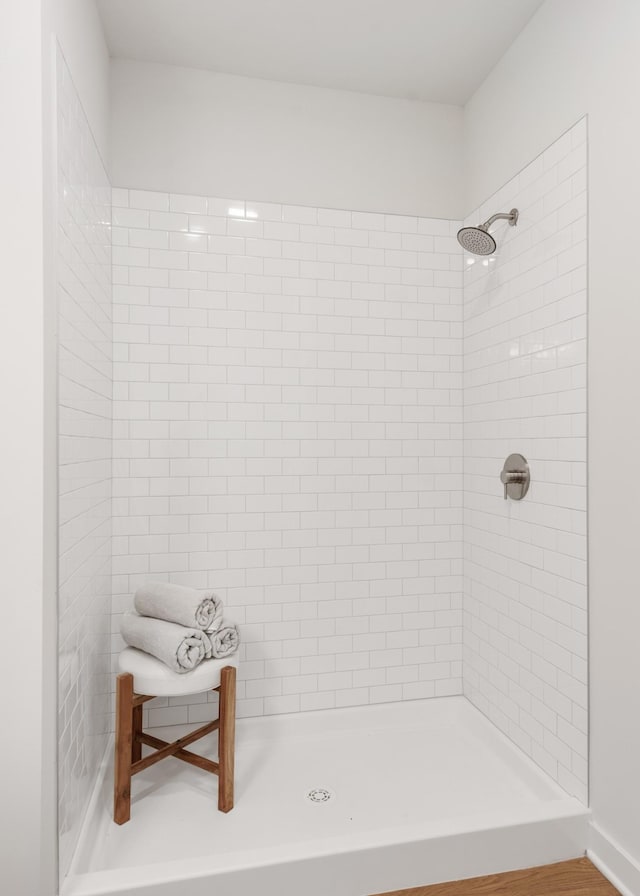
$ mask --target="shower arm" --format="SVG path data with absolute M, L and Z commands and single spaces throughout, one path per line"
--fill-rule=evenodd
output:
M 513 209 L 508 213 L 498 213 L 493 215 L 485 222 L 478 227 L 484 231 L 488 231 L 488 229 L 496 220 L 503 219 L 507 220 L 511 226 L 515 226 L 518 219 L 518 213 L 517 209 Z

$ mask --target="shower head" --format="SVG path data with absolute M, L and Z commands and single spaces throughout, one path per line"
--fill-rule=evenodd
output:
M 464 227 L 459 230 L 457 234 L 458 241 L 464 249 L 474 254 L 483 256 L 492 254 L 496 249 L 497 245 L 493 237 L 489 234 L 488 229 L 497 219 L 505 219 L 509 222 L 510 226 L 515 226 L 518 219 L 518 210 L 514 208 L 508 213 L 503 213 L 495 214 L 485 222 L 477 227 Z
M 491 255 L 496 249 L 496 243 L 492 236 L 481 227 L 465 227 L 459 230 L 457 236 L 458 241 L 465 250 L 477 255 Z

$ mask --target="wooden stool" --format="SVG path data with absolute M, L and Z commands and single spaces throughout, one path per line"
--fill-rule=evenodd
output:
M 205 660 L 192 671 L 183 674 L 175 673 L 159 660 L 135 648 L 128 647 L 119 654 L 119 670 L 116 686 L 116 717 L 114 791 L 114 820 L 118 825 L 130 820 L 131 777 L 170 755 L 219 776 L 218 809 L 228 813 L 233 807 L 234 774 L 235 702 L 237 655 L 220 660 Z M 155 697 L 182 696 L 205 692 L 213 689 L 219 693 L 219 714 L 217 719 L 170 743 L 142 731 L 142 705 Z M 214 762 L 184 748 L 190 744 L 216 730 L 219 736 L 219 762 Z M 142 758 L 142 743 L 155 748 L 155 752 Z

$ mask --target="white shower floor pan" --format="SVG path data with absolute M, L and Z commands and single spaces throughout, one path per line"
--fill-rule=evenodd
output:
M 119 827 L 110 820 L 112 765 L 106 764 L 89 812 L 72 870 L 62 887 L 63 896 L 91 896 L 122 893 L 142 896 L 356 896 L 559 861 L 585 854 L 588 811 L 547 777 L 462 696 L 368 707 L 241 720 L 237 725 L 235 809 L 226 816 L 216 810 L 217 778 L 171 758 L 134 777 L 131 822 Z M 215 749 L 215 736 L 199 742 L 203 752 Z M 163 735 L 173 739 L 188 729 L 171 728 Z M 316 789 L 320 803 L 307 796 Z

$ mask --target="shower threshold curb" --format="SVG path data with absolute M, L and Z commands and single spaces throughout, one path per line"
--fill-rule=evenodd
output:
M 299 855 L 300 849 L 292 850 L 288 859 L 281 857 L 252 864 L 249 856 L 236 868 L 216 869 L 215 859 L 201 859 L 189 862 L 177 861 L 123 870 L 92 872 L 67 878 L 61 892 L 62 896 L 114 896 L 125 893 L 137 896 L 175 896 L 177 885 L 182 896 L 210 896 L 212 891 L 229 896 L 245 896 L 254 891 L 266 896 L 291 896 L 304 892 L 306 896 L 350 896 L 425 885 L 507 871 L 584 856 L 589 812 L 581 808 L 562 817 L 461 833 L 392 843 L 381 843 L 312 855 Z

